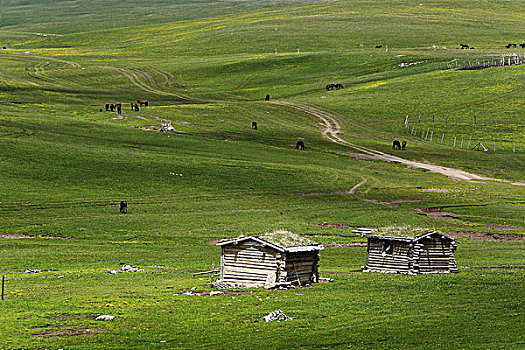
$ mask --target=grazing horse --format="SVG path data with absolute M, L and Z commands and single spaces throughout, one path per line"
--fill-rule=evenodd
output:
M 265 99 L 265 101 L 269 101 L 270 99 L 270 94 L 266 94 Z
M 116 104 L 115 106 L 117 110 L 117 113 L 120 114 L 121 112 L 121 104 L 119 103 L 120 104 Z
M 297 141 L 295 148 L 296 149 L 303 150 L 305 149 L 304 142 L 302 140 L 298 140 L 300 141 Z
M 382 48 L 382 45 L 376 45 L 375 48 Z
M 110 106 L 110 111 L 113 112 L 114 112 L 115 106 L 114 104 L 110 104 L 109 108 Z
M 137 103 L 140 104 L 140 107 L 144 107 L 143 106 L 147 107 L 148 105 L 148 100 L 137 100 Z
M 110 105 L 111 104 L 107 103 L 105 105 L 105 110 L 108 111 L 109 111 L 109 107 Z
M 326 85 L 326 89 L 327 91 L 332 90 L 335 88 L 335 85 L 330 83 L 331 84 Z
M 335 89 L 343 89 L 344 87 L 342 84 L 338 83 L 334 85 Z
M 127 202 L 125 201 L 121 201 L 120 204 L 120 213 L 127 213 Z
M 469 49 L 469 45 L 464 44 L 460 44 L 462 50 L 463 49 Z
M 257 130 L 257 122 L 253 121 L 252 124 L 251 128 L 255 130 Z
M 407 142 L 406 141 L 402 141 L 402 150 L 405 150 Z
M 392 149 L 393 147 L 393 149 L 397 149 L 399 150 L 401 149 L 401 145 L 399 141 L 398 140 L 394 140 L 393 143 Z
M 522 48 L 525 48 L 525 43 L 523 43 L 521 44 L 518 45 Z
M 132 103 L 131 104 L 131 110 L 134 111 L 139 111 L 139 107 L 138 104 Z

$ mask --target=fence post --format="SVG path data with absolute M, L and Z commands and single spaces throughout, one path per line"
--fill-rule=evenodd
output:
M 426 141 L 428 137 L 429 129 L 428 127 L 425 138 L 425 142 Z
M 443 144 L 444 136 L 444 132 L 442 135 L 441 144 L 442 146 Z
M 433 134 L 433 130 L 431 133 L 430 139 L 430 143 L 432 143 Z
M 414 126 L 413 126 L 411 131 L 411 135 L 413 135 L 414 130 Z
M 1 296 L 1 300 L 4 300 L 4 291 L 5 279 L 5 275 L 2 275 L 2 283 Z
M 456 135 L 454 139 L 454 144 L 453 146 L 455 149 L 456 145 L 456 137 L 457 139 Z

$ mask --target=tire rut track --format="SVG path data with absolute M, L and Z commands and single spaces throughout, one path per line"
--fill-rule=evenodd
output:
M 273 103 L 291 108 L 314 116 L 320 119 L 323 130 L 322 132 L 323 136 L 332 142 L 354 149 L 371 156 L 375 159 L 387 162 L 393 162 L 403 164 L 415 168 L 422 168 L 434 173 L 440 174 L 456 180 L 469 181 L 487 181 L 485 180 L 502 181 L 480 175 L 469 173 L 459 169 L 435 165 L 412 161 L 376 150 L 354 144 L 343 139 L 339 135 L 341 131 L 341 127 L 336 119 L 332 117 L 329 113 L 308 105 L 289 102 L 273 102 Z M 517 185 L 518 183 L 508 181 L 512 184 Z

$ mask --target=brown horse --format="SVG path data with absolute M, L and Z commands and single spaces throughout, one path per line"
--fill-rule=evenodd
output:
M 147 107 L 149 103 L 148 100 L 137 100 L 137 102 L 140 106 L 141 107 L 145 106 L 146 107 Z
M 119 103 L 120 104 L 115 104 L 116 110 L 117 108 L 117 113 L 120 114 L 121 112 L 121 104 Z
M 332 90 L 335 88 L 335 85 L 330 83 L 331 84 L 326 85 L 326 89 L 327 91 Z
M 138 104 L 132 103 L 131 104 L 131 110 L 134 111 L 139 111 L 139 107 Z

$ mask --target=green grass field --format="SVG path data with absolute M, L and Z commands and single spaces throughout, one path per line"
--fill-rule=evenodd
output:
M 0 3 L 0 48 L 0 91 L 0 273 L 5 276 L 5 299 L 0 302 L 0 349 L 266 349 L 270 348 L 433 349 L 524 349 L 525 245 L 525 106 L 525 64 L 469 71 L 442 68 L 453 63 L 517 53 L 524 60 L 524 48 L 505 49 L 506 43 L 525 43 L 524 3 L 503 1 L 316 1 L 121 1 L 109 0 L 68 2 L 5 0 Z M 212 296 L 179 295 L 190 288 L 209 291 L 208 279 L 191 276 L 221 261 L 214 240 L 282 229 L 294 231 L 329 246 L 321 252 L 320 274 L 335 281 L 291 290 L 240 290 Z M 407 225 L 438 230 L 457 238 L 459 274 L 412 276 L 358 272 L 366 262 L 366 248 L 354 245 L 366 241 L 352 232 L 352 228 Z M 482 181 L 463 181 L 399 162 L 386 162 L 369 155 L 371 149 L 425 164 L 445 166 L 490 178 Z M 262 317 L 281 308 L 293 321 L 266 324 Z M 334 142 L 322 118 L 332 118 L 343 141 Z M 145 272 L 108 274 L 125 263 L 139 267 Z M 151 101 L 149 106 L 133 112 L 129 104 L 141 98 Z M 122 114 L 104 111 L 105 103 L 122 103 Z M 407 151 L 393 151 L 393 139 L 408 141 Z M 158 133 L 161 121 L 171 121 L 174 133 Z M 129 202 L 129 214 L 119 214 L 118 202 Z M 342 83 L 345 89 L 326 91 L 327 83 Z M 111 321 L 94 321 L 97 314 L 117 316 Z M 487 152 L 472 150 L 477 141 L 489 148 Z M 308 148 L 302 152 L 293 148 L 302 139 Z M 474 46 L 473 50 L 460 50 L 460 43 Z M 409 114 L 409 129 L 403 123 Z

